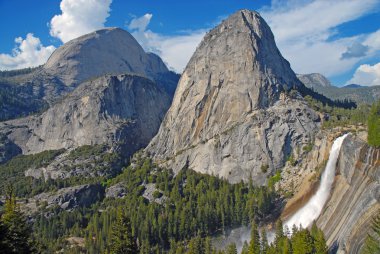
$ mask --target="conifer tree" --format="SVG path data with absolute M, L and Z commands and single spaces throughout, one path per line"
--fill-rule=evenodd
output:
M 366 239 L 365 242 L 362 252 L 364 254 L 380 253 L 380 212 L 373 220 L 371 230 Z
M 249 254 L 249 246 L 246 240 L 243 245 L 241 254 Z
M 323 231 L 318 228 L 315 221 L 314 221 L 312 225 L 311 232 L 311 236 L 313 237 L 314 243 L 315 254 L 326 254 L 328 253 L 328 249 L 324 236 Z
M 110 245 L 110 253 L 115 254 L 131 254 L 138 253 L 138 248 L 135 239 L 132 234 L 131 224 L 129 219 L 120 208 L 117 212 L 117 216 L 116 221 L 112 228 L 111 240 Z
M 372 105 L 368 119 L 368 144 L 372 146 L 379 147 L 380 147 L 380 101 L 377 102 Z
M 256 221 L 252 221 L 251 235 L 251 239 L 249 247 L 249 254 L 260 254 L 261 247 L 260 244 L 260 237 L 257 225 L 255 222 Z
M 293 254 L 313 254 L 314 252 L 313 238 L 311 236 L 308 230 L 306 229 L 300 229 L 297 233 L 292 235 L 291 243 Z
M 31 253 L 35 252 L 34 245 L 31 238 L 31 230 L 26 220 L 20 210 L 15 197 L 12 185 L 7 190 L 4 212 L 1 218 L 1 224 L 2 229 L 0 229 L 1 233 L 1 244 L 3 247 L 2 251 L 5 253 L 17 253 L 21 254 L 26 253 Z
M 262 254 L 266 254 L 269 247 L 267 237 L 267 233 L 264 227 L 261 232 L 261 252 Z
M 278 219 L 276 223 L 276 230 L 275 239 L 275 243 L 284 237 L 283 224 L 281 219 Z
M 226 254 L 237 254 L 237 250 L 236 245 L 235 243 L 231 243 L 233 244 L 228 245 L 226 250 Z

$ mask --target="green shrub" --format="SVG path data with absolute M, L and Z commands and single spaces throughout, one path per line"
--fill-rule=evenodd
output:
M 269 168 L 269 165 L 267 164 L 263 164 L 262 166 L 261 164 L 261 169 L 262 173 L 267 173 Z
M 160 198 L 161 198 L 163 194 L 159 191 L 156 190 L 153 194 L 153 196 L 155 199 Z

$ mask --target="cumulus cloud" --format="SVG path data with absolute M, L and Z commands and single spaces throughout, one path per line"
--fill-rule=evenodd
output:
M 380 86 L 380 63 L 376 64 L 371 66 L 372 65 L 364 64 L 359 66 L 355 72 L 351 80 L 348 81 L 347 84 L 356 84 L 368 86 Z
M 28 33 L 25 39 L 21 37 L 16 38 L 15 41 L 16 45 L 11 54 L 0 54 L 0 69 L 5 70 L 18 69 L 38 66 L 44 64 L 55 49 L 55 46 L 50 46 L 44 47 L 41 42 L 39 38 L 35 37 L 32 33 Z
M 60 7 L 62 13 L 53 17 L 50 22 L 50 34 L 54 37 L 59 38 L 63 43 L 82 35 L 104 27 L 104 23 L 109 15 L 111 0 L 61 0 Z
M 337 27 L 342 24 L 359 18 L 374 11 L 379 3 L 377 0 L 371 0 L 353 1 L 349 0 L 329 1 L 307 0 L 292 0 L 288 1 L 280 0 L 273 0 L 271 6 L 261 9 L 260 12 L 267 21 L 271 27 L 275 36 L 278 46 L 286 59 L 287 58 L 296 72 L 303 73 L 319 72 L 330 77 L 344 73 L 352 69 L 351 68 L 366 56 L 362 47 L 361 52 L 354 52 L 353 46 L 360 41 L 365 40 L 364 36 L 356 36 L 345 38 L 339 38 Z M 374 51 L 368 43 L 362 43 L 364 47 L 369 46 L 367 55 Z M 352 56 L 356 53 L 356 57 L 347 57 Z
M 354 44 L 346 49 L 348 50 L 342 54 L 341 59 L 347 59 L 351 58 L 362 57 L 366 56 L 366 54 L 369 48 L 368 46 L 364 45 L 359 42 L 354 42 Z
M 168 36 L 153 32 L 147 28 L 152 17 L 152 14 L 146 14 L 141 17 L 132 19 L 127 27 L 132 30 L 132 34 L 143 47 L 147 51 L 153 52 L 159 55 L 168 66 L 173 70 L 179 73 L 181 73 L 194 52 L 197 46 L 201 41 L 207 30 L 207 29 L 192 30 L 183 32 L 177 35 Z
M 141 17 L 132 19 L 132 20 L 128 26 L 129 29 L 134 30 L 136 29 L 140 31 L 145 31 L 153 15 L 148 13 Z

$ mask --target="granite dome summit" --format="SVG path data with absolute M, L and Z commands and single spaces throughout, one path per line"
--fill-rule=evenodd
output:
M 153 53 L 146 53 L 143 49 L 131 34 L 124 30 L 119 28 L 106 28 L 82 36 L 66 43 L 54 52 L 43 67 L 43 70 L 47 73 L 56 76 L 67 85 L 77 84 L 89 78 L 106 74 L 135 73 L 149 77 L 154 78 L 156 74 L 169 71 L 161 59 Z
M 194 170 L 227 178 L 232 181 L 238 181 L 252 177 L 257 183 L 264 184 L 266 177 L 260 170 L 261 165 L 267 165 L 270 169 L 267 174 L 283 166 L 293 147 L 306 143 L 317 129 L 319 118 L 317 114 L 307 106 L 300 96 L 290 97 L 287 93 L 293 88 L 304 87 L 277 48 L 270 28 L 258 13 L 246 10 L 241 10 L 232 15 L 206 35 L 189 62 L 181 77 L 171 106 L 157 134 L 146 150 L 157 160 L 179 170 L 187 165 Z

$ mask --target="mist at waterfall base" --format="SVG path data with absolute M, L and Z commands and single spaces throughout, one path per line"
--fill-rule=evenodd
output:
M 340 150 L 344 140 L 348 134 L 338 137 L 334 142 L 330 151 L 329 158 L 324 171 L 322 174 L 320 184 L 316 193 L 312 196 L 308 202 L 283 223 L 284 229 L 288 227 L 290 235 L 292 233 L 291 230 L 294 225 L 298 227 L 307 228 L 318 218 L 321 213 L 323 208 L 329 197 L 333 182 L 334 182 L 336 166 Z M 238 253 L 241 253 L 243 245 L 245 241 L 250 242 L 250 229 L 246 228 L 242 233 L 239 240 L 238 238 L 236 242 Z M 268 242 L 274 242 L 275 233 L 269 230 L 267 233 Z

